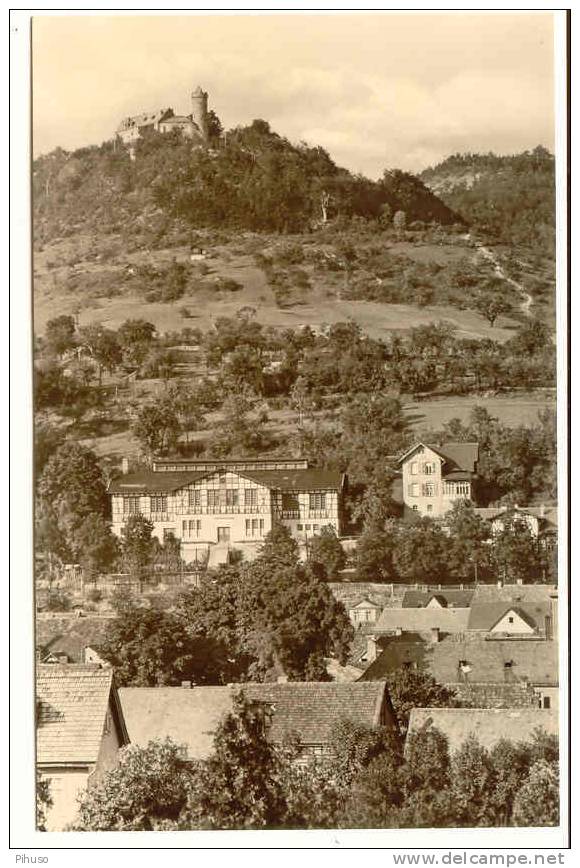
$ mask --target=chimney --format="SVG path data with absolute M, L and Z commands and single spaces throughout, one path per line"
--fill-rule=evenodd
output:
M 129 460 L 127 457 L 123 457 L 122 460 L 121 464 L 121 468 L 123 475 L 126 475 L 129 471 Z
M 372 635 L 367 636 L 366 654 L 367 662 L 370 663 L 374 662 L 377 658 L 377 650 L 376 637 Z
M 439 627 L 431 627 L 430 630 L 431 642 L 435 644 L 439 643 L 440 639 L 440 631 Z

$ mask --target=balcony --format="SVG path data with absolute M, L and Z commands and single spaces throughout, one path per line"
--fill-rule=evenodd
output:
M 270 506 L 260 506 L 256 505 L 247 507 L 242 505 L 215 505 L 213 506 L 185 506 L 176 508 L 174 514 L 179 516 L 202 515 L 242 515 L 265 514 L 270 514 Z
M 309 519 L 331 519 L 337 516 L 332 514 L 331 510 L 326 509 L 322 510 L 316 510 L 310 509 L 305 517 Z

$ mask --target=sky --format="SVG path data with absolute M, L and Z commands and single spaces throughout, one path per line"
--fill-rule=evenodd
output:
M 59 146 L 68 150 L 110 139 L 123 116 L 171 106 L 177 114 L 188 113 L 190 93 L 198 84 L 209 93 L 209 104 L 217 113 L 226 129 L 263 117 L 279 135 L 325 148 L 339 165 L 377 179 L 386 167 L 419 171 L 458 151 L 513 153 L 540 145 L 553 149 L 553 19 L 549 13 L 460 13 L 204 14 L 34 16 L 33 25 L 33 151 L 35 156 Z

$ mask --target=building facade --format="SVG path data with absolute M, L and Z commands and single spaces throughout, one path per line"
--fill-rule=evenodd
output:
M 150 112 L 124 118 L 119 125 L 115 134 L 122 140 L 124 144 L 131 145 L 149 130 L 165 133 L 171 132 L 179 128 L 184 136 L 193 140 L 199 140 L 200 145 L 208 142 L 208 94 L 198 86 L 191 94 L 191 115 L 176 115 L 172 108 L 160 109 Z
M 181 540 L 181 557 L 188 563 L 225 563 L 232 549 L 241 550 L 248 559 L 252 558 L 276 521 L 288 527 L 293 537 L 304 545 L 325 527 L 331 527 L 339 537 L 342 529 L 341 516 L 345 477 L 341 473 L 311 469 L 306 460 L 282 459 L 219 461 L 155 461 L 151 471 L 126 474 L 112 481 L 109 486 L 113 532 L 119 536 L 130 515 L 141 514 L 153 523 L 155 536 L 162 542 L 169 535 Z
M 477 476 L 478 443 L 449 443 L 438 445 L 417 443 L 403 455 L 399 462 L 401 468 L 403 492 L 404 516 L 408 518 L 417 515 L 423 517 L 439 518 L 444 516 L 457 500 L 475 501 L 475 484 Z

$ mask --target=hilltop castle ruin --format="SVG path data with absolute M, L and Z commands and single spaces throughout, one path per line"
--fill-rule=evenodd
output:
M 201 145 L 207 145 L 209 137 L 208 114 L 208 93 L 206 93 L 198 85 L 191 95 L 191 115 L 175 115 L 172 108 L 163 109 L 124 118 L 117 129 L 115 134 L 126 144 L 132 144 L 148 130 L 153 130 L 163 133 L 167 133 L 179 128 L 183 135 Z

